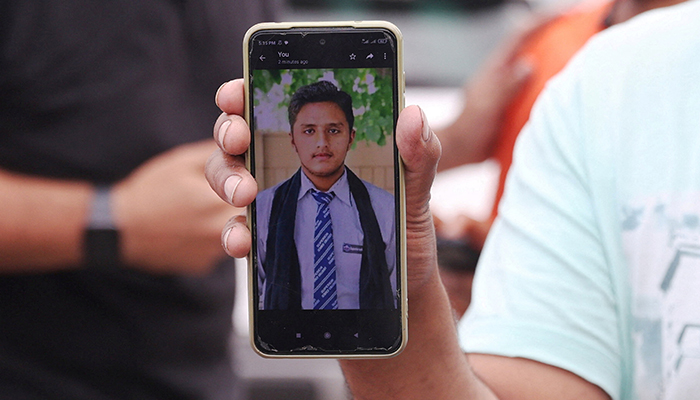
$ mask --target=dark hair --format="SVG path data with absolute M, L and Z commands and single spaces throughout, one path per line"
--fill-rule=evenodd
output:
M 347 93 L 338 89 L 334 84 L 328 81 L 319 81 L 299 88 L 292 96 L 288 109 L 288 117 L 290 125 L 290 130 L 292 130 L 298 114 L 303 106 L 310 103 L 325 102 L 332 102 L 338 105 L 345 115 L 349 126 L 349 130 L 352 131 L 354 123 L 354 117 L 352 107 L 352 97 Z

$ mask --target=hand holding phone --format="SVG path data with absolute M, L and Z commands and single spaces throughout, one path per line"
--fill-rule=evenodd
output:
M 394 139 L 394 127 L 403 103 L 403 73 L 401 57 L 401 35 L 396 27 L 385 22 L 259 24 L 250 29 L 244 40 L 246 100 L 246 116 L 253 136 L 247 159 L 251 173 L 257 179 L 260 191 L 249 212 L 253 246 L 250 256 L 251 335 L 254 348 L 263 356 L 304 357 L 363 357 L 396 355 L 406 343 L 406 313 L 403 173 Z

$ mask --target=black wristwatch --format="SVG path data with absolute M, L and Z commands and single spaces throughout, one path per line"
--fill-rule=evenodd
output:
M 103 269 L 116 267 L 119 263 L 120 257 L 120 248 L 119 233 L 113 219 L 111 209 L 111 187 L 107 186 L 97 186 L 94 194 L 89 221 L 85 231 L 84 244 L 85 265 L 89 268 Z

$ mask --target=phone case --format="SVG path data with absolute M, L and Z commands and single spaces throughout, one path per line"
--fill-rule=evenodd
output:
M 398 234 L 397 258 L 399 278 L 396 283 L 397 303 L 396 307 L 400 312 L 400 343 L 387 352 L 358 349 L 351 351 L 340 351 L 332 348 L 321 351 L 310 352 L 300 351 L 284 352 L 279 354 L 260 347 L 256 340 L 256 318 L 259 301 L 257 287 L 258 278 L 255 254 L 252 249 L 248 257 L 248 276 L 250 331 L 251 346 L 261 356 L 271 358 L 382 358 L 393 357 L 402 351 L 408 340 L 407 320 L 408 314 L 406 268 L 405 209 L 404 176 L 403 164 L 399 161 L 395 166 L 398 178 L 394 193 L 400 211 L 396 217 L 400 227 Z M 341 21 L 337 22 L 325 21 L 323 22 L 298 22 L 264 23 L 255 25 L 248 30 L 243 41 L 245 90 L 246 94 L 245 117 L 250 126 L 252 126 L 251 115 L 253 105 L 250 82 L 251 70 L 249 59 L 251 50 L 249 46 L 251 38 L 257 33 L 267 31 L 281 31 L 301 29 L 315 30 L 331 28 L 374 29 L 378 28 L 390 31 L 395 38 L 397 99 L 398 111 L 404 108 L 404 95 L 405 87 L 403 57 L 403 41 L 401 33 L 395 25 L 385 21 Z M 255 155 L 250 150 L 246 158 L 247 166 L 251 171 L 262 171 L 262 165 L 253 165 L 252 160 L 261 160 L 262 145 L 254 145 Z M 255 233 L 257 228 L 254 224 L 253 206 L 247 210 L 250 231 Z M 352 252 L 353 248 L 349 247 L 347 252 Z M 252 140 L 256 140 L 252 132 Z

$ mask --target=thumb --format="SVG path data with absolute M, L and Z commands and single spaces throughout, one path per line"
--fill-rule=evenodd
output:
M 441 146 L 439 141 L 432 131 L 422 110 L 416 106 L 410 106 L 402 111 L 397 124 L 396 135 L 397 146 L 404 164 L 406 211 L 406 227 L 408 274 L 409 287 L 413 285 L 421 285 L 434 271 L 436 265 L 435 234 L 429 207 L 430 197 L 430 191 L 436 171 L 441 152 Z
M 439 141 L 428 124 L 426 116 L 418 106 L 410 106 L 402 111 L 397 123 L 397 146 L 404 164 L 406 185 L 407 214 L 422 215 L 427 207 L 430 199 L 430 191 L 436 172 L 437 163 L 441 153 L 441 146 Z

